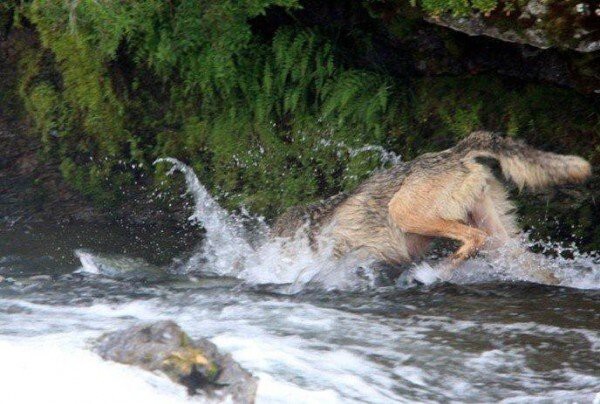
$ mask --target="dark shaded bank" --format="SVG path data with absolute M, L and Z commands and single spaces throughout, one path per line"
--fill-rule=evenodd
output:
M 64 179 L 60 171 L 60 161 L 44 153 L 39 138 L 33 135 L 31 128 L 18 112 L 19 104 L 4 103 L 0 107 L 0 236 L 11 240 L 11 245 L 18 249 L 25 245 L 32 256 L 49 257 L 62 250 L 64 254 L 63 259 L 74 268 L 79 262 L 72 252 L 72 246 L 88 247 L 90 238 L 95 239 L 95 246 L 110 251 L 146 256 L 154 262 L 169 263 L 174 251 L 182 252 L 191 250 L 202 236 L 202 230 L 188 224 L 189 210 L 185 200 L 176 193 L 159 197 L 148 189 L 148 182 L 122 188 L 122 202 L 110 206 L 99 204 L 92 199 L 83 195 Z M 4 84 L 9 82 L 15 70 L 0 62 L 0 78 Z M 50 231 L 53 235 L 54 245 L 48 245 L 44 238 Z M 122 241 L 119 247 L 114 246 L 115 238 Z M 128 247 L 137 246 L 135 251 L 124 251 Z M 106 235 L 105 228 L 111 228 L 111 236 Z M 175 179 L 176 187 L 182 185 Z
M 228 2 L 183 0 L 168 2 L 149 0 L 104 3 L 31 0 L 23 2 L 9 1 L 0 6 L 0 215 L 4 223 L 51 221 L 120 221 L 125 227 L 177 229 L 193 240 L 198 231 L 185 226 L 188 211 L 181 199 L 182 179 L 165 177 L 165 167 L 151 165 L 157 157 L 173 156 L 191 165 L 211 192 L 229 209 L 245 207 L 270 219 L 289 206 L 306 203 L 351 189 L 383 163 L 378 152 L 354 152 L 367 145 L 380 146 L 409 159 L 422 153 L 447 148 L 474 129 L 499 130 L 547 150 L 581 155 L 600 165 L 600 108 L 597 28 L 590 15 L 566 8 L 559 13 L 554 4 L 543 10 L 518 2 L 479 1 L 469 9 L 456 9 L 455 2 L 417 2 L 416 8 L 403 1 L 307 1 L 283 0 Z M 538 195 L 517 195 L 525 227 L 534 229 L 534 237 L 576 241 L 586 250 L 600 250 L 600 181 L 598 174 L 585 186 L 559 189 Z M 515 15 L 530 15 L 539 11 L 541 22 L 572 15 L 579 31 L 550 32 L 534 40 L 526 27 L 513 36 L 509 23 Z M 471 19 L 470 29 L 457 26 L 458 17 Z
M 158 198 L 142 186 L 123 189 L 124 201 L 115 206 L 100 206 L 74 189 L 61 176 L 58 162 L 54 159 L 46 159 L 40 153 L 40 145 L 36 138 L 30 136 L 25 125 L 0 116 L 0 142 L 2 146 L 0 154 L 0 237 L 6 238 L 15 250 L 13 254 L 20 254 L 25 245 L 31 257 L 61 256 L 64 263 L 74 270 L 80 262 L 73 254 L 73 246 L 88 247 L 92 238 L 94 247 L 104 250 L 147 257 L 151 262 L 166 264 L 170 263 L 174 253 L 184 254 L 192 249 L 202 237 L 202 230 L 188 223 L 189 211 L 185 200 L 176 193 L 162 199 Z M 50 246 L 44 238 L 50 234 L 55 242 Z

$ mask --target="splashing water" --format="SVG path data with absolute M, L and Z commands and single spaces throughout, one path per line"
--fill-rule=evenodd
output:
M 176 159 L 164 158 L 156 161 L 173 164 L 170 174 L 176 170 L 184 173 L 188 192 L 194 199 L 194 212 L 190 218 L 192 222 L 203 225 L 207 232 L 202 249 L 192 256 L 183 268 L 184 272 L 197 271 L 201 273 L 236 277 L 251 285 L 271 284 L 287 286 L 279 291 L 287 293 L 296 293 L 308 285 L 326 289 L 354 290 L 375 287 L 377 274 L 371 262 L 362 261 L 350 255 L 338 261 L 332 258 L 332 246 L 325 241 L 317 249 L 313 249 L 304 231 L 300 230 L 294 239 L 268 238 L 268 228 L 262 227 L 253 238 L 259 242 L 250 243 L 251 235 L 246 231 L 240 218 L 228 213 L 215 201 L 199 180 L 192 169 Z M 430 260 L 417 264 L 399 279 L 397 286 L 415 285 L 415 281 L 428 285 L 441 280 L 464 284 L 497 281 L 526 281 L 544 283 L 542 275 L 551 273 L 559 279 L 561 286 L 589 289 L 600 289 L 600 265 L 596 256 L 579 253 L 574 246 L 570 250 L 573 259 L 547 257 L 527 252 L 526 247 L 532 245 L 523 234 L 522 240 L 516 240 L 492 254 L 483 254 L 479 257 L 468 261 L 449 274 L 441 263 Z M 363 150 L 374 150 L 369 145 Z M 354 153 L 360 153 L 363 149 L 356 149 Z
M 539 283 L 547 283 L 547 276 L 551 275 L 557 279 L 560 286 L 582 289 L 600 289 L 600 259 L 597 255 L 581 253 L 575 246 L 565 247 L 557 243 L 545 243 L 546 250 L 552 248 L 553 252 L 561 252 L 555 257 L 529 252 L 526 247 L 539 246 L 540 242 L 532 242 L 528 240 L 526 234 L 522 234 L 520 238 L 513 240 L 503 247 L 492 253 L 481 252 L 479 256 L 467 261 L 453 271 L 449 279 L 444 279 L 443 266 L 439 265 L 432 265 L 426 262 L 416 265 L 409 275 L 414 279 L 427 285 L 444 280 L 459 284 L 490 282 L 506 282 L 523 281 Z M 561 253 L 567 253 L 574 258 L 568 259 L 563 257 Z
M 261 227 L 253 234 L 249 234 L 245 229 L 240 218 L 226 212 L 214 199 L 200 182 L 192 169 L 175 158 L 162 158 L 154 163 L 166 162 L 173 165 L 168 175 L 177 170 L 184 174 L 187 186 L 187 193 L 194 198 L 194 211 L 189 220 L 196 224 L 201 224 L 206 230 L 206 235 L 200 250 L 192 256 L 182 268 L 183 272 L 197 272 L 204 274 L 237 277 L 252 285 L 269 284 L 290 286 L 279 291 L 292 293 L 298 291 L 308 284 L 330 289 L 356 289 L 372 283 L 373 275 L 366 262 L 360 262 L 352 257 L 340 261 L 332 260 L 332 246 L 325 242 L 316 250 L 311 247 L 309 239 L 301 228 L 292 240 L 268 237 L 268 229 Z M 250 244 L 249 238 L 254 238 L 255 242 Z M 361 265 L 360 271 L 356 270 Z
M 402 161 L 402 157 L 391 151 L 379 145 L 366 145 L 356 148 L 351 147 L 342 142 L 334 142 L 329 139 L 323 139 L 319 142 L 321 146 L 328 147 L 333 146 L 339 150 L 344 150 L 348 153 L 350 157 L 355 157 L 362 153 L 369 152 L 374 152 L 378 154 L 381 165 L 382 166 L 389 164 L 394 165 L 399 163 Z
M 194 202 L 194 211 L 189 220 L 196 224 L 201 223 L 207 233 L 202 252 L 194 255 L 188 263 L 188 270 L 198 266 L 201 262 L 205 262 L 205 272 L 209 271 L 216 275 L 229 275 L 234 276 L 238 274 L 246 257 L 252 254 L 253 250 L 245 234 L 245 230 L 241 224 L 234 216 L 230 216 L 210 195 L 206 188 L 202 185 L 192 169 L 175 158 L 162 158 L 156 160 L 154 164 L 165 162 L 172 164 L 172 168 L 168 171 L 167 175 L 171 175 L 176 171 L 183 172 L 187 187 L 187 192 L 193 196 Z
M 402 158 L 394 152 L 387 150 L 381 146 L 377 145 L 367 145 L 362 147 L 354 149 L 347 146 L 346 147 L 351 157 L 354 157 L 361 153 L 366 152 L 378 152 L 382 165 L 388 164 L 388 163 L 393 165 L 400 163 Z

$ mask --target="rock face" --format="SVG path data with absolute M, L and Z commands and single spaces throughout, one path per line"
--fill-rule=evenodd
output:
M 402 0 L 384 0 L 377 2 L 367 2 L 369 11 L 383 22 L 392 40 L 387 42 L 388 48 L 396 50 L 391 53 L 401 55 L 401 50 L 393 47 L 408 48 L 416 60 L 416 72 L 427 75 L 477 73 L 491 71 L 520 79 L 547 82 L 574 89 L 585 94 L 600 93 L 600 80 L 597 74 L 600 64 L 600 6 L 598 2 L 575 0 L 482 0 L 475 1 L 425 0 L 407 2 Z
M 215 345 L 205 339 L 193 340 L 173 321 L 161 321 L 155 323 L 139 325 L 123 330 L 106 334 L 100 337 L 94 349 L 102 358 L 125 364 L 138 366 L 149 371 L 161 371 L 174 381 L 186 386 L 190 394 L 198 394 L 210 400 L 226 400 L 237 403 L 253 403 L 255 399 L 257 380 L 232 359 L 230 355 L 219 353 Z
M 600 38 L 597 31 L 600 26 L 600 8 L 596 2 L 586 1 L 562 0 L 558 1 L 552 0 L 530 0 L 523 2 L 516 2 L 506 1 L 502 3 L 498 3 L 496 7 L 484 13 L 473 10 L 470 14 L 460 15 L 449 13 L 435 13 L 424 18 L 429 22 L 451 28 L 472 35 L 484 35 L 505 41 L 531 45 L 540 48 L 558 47 L 587 53 L 594 52 L 600 49 Z

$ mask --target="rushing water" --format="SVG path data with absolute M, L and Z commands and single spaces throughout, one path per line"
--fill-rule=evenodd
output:
M 188 402 L 184 389 L 157 375 L 126 366 L 103 361 L 89 350 L 90 341 L 104 332 L 142 321 L 172 318 L 192 336 L 206 336 L 259 377 L 258 401 L 289 403 L 448 401 L 493 402 L 600 402 L 600 264 L 595 257 L 574 253 L 574 259 L 547 258 L 545 262 L 562 282 L 560 288 L 523 282 L 517 263 L 504 258 L 474 260 L 458 270 L 447 283 L 438 281 L 435 260 L 417 265 L 397 283 L 382 283 L 367 262 L 359 263 L 350 258 L 340 263 L 331 261 L 325 244 L 317 255 L 301 236 L 293 242 L 267 239 L 267 228 L 259 219 L 251 223 L 226 213 L 211 197 L 190 169 L 175 160 L 159 161 L 183 172 L 195 203 L 192 221 L 201 222 L 208 232 L 196 251 L 186 254 L 161 244 L 161 236 L 142 238 L 122 237 L 117 229 L 72 227 L 64 230 L 38 228 L 3 230 L 0 236 L 0 274 L 6 278 L 0 285 L 0 403 Z M 148 245 L 161 252 L 149 254 Z

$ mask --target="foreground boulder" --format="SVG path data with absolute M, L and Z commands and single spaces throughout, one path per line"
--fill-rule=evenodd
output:
M 256 395 L 257 380 L 232 359 L 231 355 L 219 353 L 216 346 L 206 339 L 193 340 L 173 321 L 160 321 L 153 323 L 134 326 L 127 329 L 106 334 L 99 338 L 94 350 L 104 359 L 130 365 L 134 365 L 150 371 L 161 371 L 175 382 L 185 385 L 190 394 L 198 394 L 212 400 L 226 400 L 238 403 L 253 403 Z

